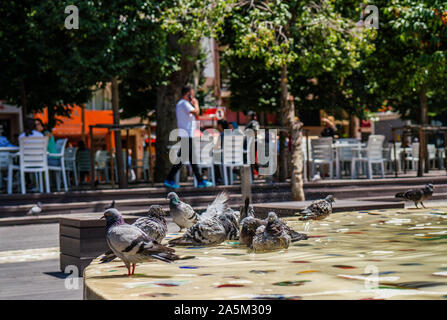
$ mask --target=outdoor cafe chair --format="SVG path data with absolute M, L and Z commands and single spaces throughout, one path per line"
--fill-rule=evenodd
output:
M 75 186 L 79 186 L 78 178 L 78 174 L 76 164 L 76 157 L 78 148 L 76 147 L 65 148 L 65 169 L 67 173 L 72 172 L 73 174 L 73 179 Z M 68 175 L 68 184 L 70 187 L 70 180 Z
M 104 150 L 97 150 L 95 154 L 95 163 L 94 168 L 95 172 L 95 176 L 98 176 L 98 173 L 101 172 L 104 174 L 104 178 L 106 182 L 110 182 L 109 175 L 109 163 L 110 159 L 109 156 L 109 152 Z
M 134 169 L 142 169 L 144 182 L 145 181 L 149 181 L 150 174 L 149 165 L 149 152 L 147 151 L 145 151 L 143 157 L 143 159 L 135 159 L 133 164 L 132 167 Z
M 45 173 L 45 179 L 46 193 L 50 192 L 48 159 L 47 154 L 48 137 L 23 137 L 19 139 L 19 152 L 13 155 L 12 157 L 19 157 L 19 164 L 14 164 L 11 158 L 8 168 L 8 194 L 12 194 L 13 176 L 13 171 L 20 171 L 20 185 L 22 194 L 26 194 L 26 190 L 25 173 L 34 173 L 39 175 L 39 180 L 40 190 L 43 191 L 42 173 Z
M 84 172 L 90 173 L 91 167 L 90 150 L 86 149 L 82 150 L 78 150 L 76 159 L 77 163 L 76 167 L 77 171 L 77 175 L 79 178 L 81 182 L 83 182 L 81 173 L 86 173 Z
M 385 136 L 381 135 L 370 135 L 368 139 L 368 146 L 364 149 L 357 149 L 356 155 L 352 158 L 351 169 L 351 178 L 356 177 L 356 167 L 357 163 L 367 163 L 367 173 L 368 179 L 372 179 L 373 175 L 372 166 L 374 164 L 380 165 L 382 178 L 384 178 L 384 164 L 385 160 L 383 156 L 383 145 Z M 366 151 L 366 156 L 362 155 L 362 151 Z
M 59 159 L 59 165 L 48 166 L 49 171 L 55 171 L 56 173 L 56 182 L 57 190 L 60 191 L 60 181 L 61 175 L 63 180 L 64 188 L 65 192 L 68 192 L 67 178 L 66 174 L 65 165 L 65 148 L 68 141 L 68 139 L 59 139 L 56 141 L 56 145 L 57 153 L 51 154 L 53 153 L 48 153 L 48 157 L 49 156 L 53 158 Z
M 321 166 L 327 164 L 329 167 L 330 178 L 333 179 L 334 173 L 334 158 L 332 146 L 333 139 L 330 137 L 326 138 L 311 139 L 311 152 L 312 156 L 311 167 L 311 177 L 314 177 L 315 171 L 315 166 L 318 165 L 321 170 Z

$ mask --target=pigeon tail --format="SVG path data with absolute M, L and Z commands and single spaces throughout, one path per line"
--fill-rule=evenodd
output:
M 297 214 L 301 215 L 305 215 L 312 214 L 312 211 L 309 209 L 307 208 L 302 210 Z
M 176 254 L 169 252 L 164 252 L 162 253 L 149 255 L 152 257 L 165 262 L 170 263 L 173 261 L 178 260 L 179 260 L 179 258 Z
M 192 246 L 200 244 L 196 241 L 195 240 L 188 237 L 183 237 L 176 238 L 169 241 L 168 242 L 169 245 L 188 246 Z
M 308 238 L 309 237 L 305 234 L 302 234 L 295 231 L 291 229 L 290 228 L 289 235 L 291 238 L 291 242 L 294 242 L 302 240 L 307 240 Z

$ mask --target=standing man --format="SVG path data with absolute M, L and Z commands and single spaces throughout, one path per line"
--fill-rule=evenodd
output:
M 176 113 L 178 129 L 184 129 L 179 132 L 179 137 L 188 137 L 189 141 L 189 160 L 195 176 L 198 182 L 198 187 L 209 187 L 213 184 L 203 179 L 196 164 L 193 163 L 193 154 L 192 142 L 196 128 L 196 117 L 199 116 L 200 112 L 198 101 L 194 96 L 194 90 L 189 86 L 182 87 L 182 97 L 176 105 Z M 175 165 L 174 164 L 167 178 L 164 182 L 164 186 L 175 189 L 181 187 L 175 183 L 175 175 L 179 171 L 183 165 L 182 161 Z

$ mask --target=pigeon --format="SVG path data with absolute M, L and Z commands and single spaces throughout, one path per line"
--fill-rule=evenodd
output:
M 183 202 L 179 199 L 178 195 L 174 192 L 170 192 L 166 198 L 170 200 L 169 205 L 170 209 L 170 213 L 172 217 L 174 222 L 179 226 L 180 231 L 185 228 L 189 228 L 193 226 L 198 220 L 198 215 L 190 205 Z
M 400 198 L 406 200 L 414 201 L 416 208 L 418 208 L 418 203 L 421 203 L 422 207 L 425 208 L 423 201 L 427 200 L 430 196 L 431 197 L 434 191 L 434 187 L 433 184 L 427 184 L 424 188 L 420 189 L 412 189 L 405 192 L 396 193 L 395 198 Z
M 148 236 L 155 240 L 160 244 L 167 234 L 167 225 L 166 221 L 164 217 L 166 215 L 164 211 L 161 206 L 157 205 L 152 205 L 149 209 L 148 215 L 146 217 L 142 217 L 136 220 L 132 225 L 136 226 L 141 230 Z M 116 257 L 112 250 L 109 250 L 103 254 L 103 257 L 99 260 L 104 263 L 108 262 L 113 261 Z M 114 203 L 112 203 L 113 207 L 110 208 L 114 207 Z
M 161 206 L 157 205 L 152 205 L 149 209 L 148 215 L 146 217 L 142 217 L 136 220 L 133 225 L 144 231 L 147 235 L 155 240 L 160 243 L 162 242 L 166 235 L 168 230 L 167 223 L 165 218 L 166 214 Z
M 174 252 L 174 250 L 158 243 L 158 242 L 147 235 L 140 228 L 125 223 L 120 212 L 114 208 L 109 208 L 104 213 L 105 216 L 101 217 L 106 219 L 106 240 L 112 252 L 124 262 L 128 270 L 128 276 L 133 275 L 135 270 L 136 263 L 144 262 L 149 260 L 156 259 L 166 262 L 171 262 L 180 258 Z
M 266 225 L 262 225 L 257 229 L 254 238 L 253 236 L 252 248 L 255 252 L 272 251 L 270 250 L 286 249 L 290 246 L 291 238 L 285 228 L 283 223 L 278 219 L 277 215 L 273 212 L 269 212 Z
M 245 245 L 251 248 L 253 243 L 253 238 L 256 234 L 257 229 L 261 226 L 267 225 L 267 220 L 255 218 L 253 206 L 249 204 L 249 200 L 247 198 L 245 201 L 245 206 L 241 210 L 241 218 L 246 215 L 240 223 L 240 229 L 239 242 L 241 245 Z M 298 233 L 288 226 L 285 222 L 280 219 L 277 220 L 283 225 L 283 227 L 287 233 L 291 238 L 291 242 L 294 242 L 308 239 L 308 236 L 305 234 Z
M 227 203 L 228 199 L 228 195 L 226 192 L 222 192 L 217 195 L 217 196 L 213 202 L 207 207 L 206 211 L 205 211 L 198 216 L 199 219 L 205 219 L 213 217 L 222 214 L 222 213 L 232 211 L 232 210 L 228 205 Z
M 169 245 L 200 246 L 206 245 L 207 246 L 217 245 L 227 240 L 235 240 L 239 238 L 239 226 L 237 216 L 234 212 L 226 211 L 227 212 L 201 219 L 194 225 L 187 230 L 184 235 L 178 238 L 170 240 Z
M 28 210 L 27 215 L 39 215 L 42 211 L 42 203 L 40 202 L 36 202 L 38 203 Z
M 319 220 L 323 219 L 332 214 L 332 203 L 335 202 L 335 198 L 331 195 L 329 195 L 324 199 L 317 200 L 313 202 L 306 208 L 297 214 L 303 216 L 298 219 L 302 221 L 311 220 Z

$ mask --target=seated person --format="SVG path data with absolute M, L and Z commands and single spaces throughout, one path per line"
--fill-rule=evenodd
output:
M 16 146 L 10 143 L 6 137 L 2 136 L 3 132 L 3 126 L 0 125 L 0 147 L 16 147 Z
M 26 118 L 24 122 L 24 132 L 23 132 L 19 135 L 19 139 L 23 137 L 43 137 L 43 134 L 40 132 L 36 130 L 36 124 L 34 119 L 32 118 Z
M 321 136 L 324 137 L 330 137 L 335 138 L 337 137 L 336 134 L 337 129 L 333 121 L 331 121 L 331 119 L 323 117 L 321 120 L 324 127 L 321 133 Z

